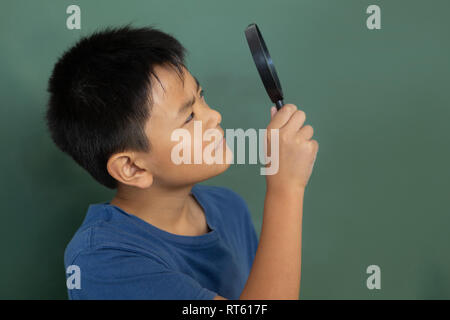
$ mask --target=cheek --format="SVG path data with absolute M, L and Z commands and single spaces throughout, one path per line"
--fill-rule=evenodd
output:
M 187 164 L 177 164 L 175 160 L 171 158 L 173 157 L 180 158 L 184 159 L 185 155 L 184 149 L 191 151 L 186 153 L 186 157 L 190 152 L 190 163 L 194 163 L 194 148 L 195 144 L 201 145 L 201 139 L 197 139 L 194 143 L 194 137 L 193 132 L 188 131 L 190 132 L 190 138 L 188 135 L 183 138 L 179 136 L 175 136 L 172 142 L 170 134 L 166 140 L 160 142 L 158 149 L 158 156 L 161 161 L 161 165 L 172 170 L 174 170 L 182 167 Z
M 152 148 L 151 153 L 152 155 L 153 163 L 157 168 L 161 170 L 161 169 L 165 170 L 171 167 L 176 165 L 172 160 L 171 155 L 172 157 L 172 150 L 180 143 L 177 141 L 171 141 L 171 135 L 165 135 L 167 136 L 152 139 Z
M 157 149 L 155 155 L 158 158 L 159 166 L 172 170 L 184 170 L 194 165 L 195 169 L 199 169 L 198 164 L 195 163 L 195 158 L 201 161 L 200 165 L 205 165 L 209 167 L 213 167 L 213 165 L 208 165 L 205 161 L 205 156 L 209 155 L 215 144 L 215 139 L 214 137 L 207 141 L 208 140 L 203 141 L 203 136 L 200 134 L 194 135 L 193 130 L 189 130 L 190 136 L 186 136 L 186 138 L 177 138 L 172 141 L 169 136 L 164 142 L 161 141 L 156 147 Z M 230 163 L 230 160 L 233 156 L 233 151 L 228 146 L 225 138 L 219 148 L 222 149 L 223 158 L 222 163 Z M 188 154 L 185 158 L 189 158 L 190 164 L 185 163 L 177 164 L 175 160 L 172 159 L 172 156 L 185 159 L 184 151 L 184 147 L 188 147 L 190 143 L 190 158 Z M 185 141 L 190 140 L 189 144 L 183 146 L 182 141 Z M 216 151 L 212 151 L 212 155 L 215 156 Z M 195 157 L 195 153 L 197 153 L 197 157 Z M 208 148 L 208 150 L 204 149 Z

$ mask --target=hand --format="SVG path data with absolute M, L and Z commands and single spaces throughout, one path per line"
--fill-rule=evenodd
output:
M 279 129 L 279 152 L 278 161 L 279 165 L 278 172 L 272 175 L 266 175 L 267 188 L 273 189 L 286 190 L 286 188 L 292 188 L 301 190 L 305 189 L 310 177 L 314 165 L 318 150 L 318 142 L 311 139 L 314 133 L 313 128 L 309 125 L 303 126 L 306 118 L 305 112 L 301 110 L 297 110 L 296 106 L 292 104 L 285 104 L 278 112 L 274 105 L 271 109 L 271 120 L 267 128 L 266 134 L 267 144 L 267 152 L 268 156 L 272 157 L 270 148 L 271 144 L 271 129 Z M 269 162 L 266 167 L 271 165 Z

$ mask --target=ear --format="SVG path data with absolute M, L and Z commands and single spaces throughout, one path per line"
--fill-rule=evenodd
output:
M 126 153 L 119 153 L 112 155 L 109 159 L 107 163 L 107 169 L 110 175 L 118 181 L 126 185 L 133 186 L 140 188 L 145 189 L 151 186 L 153 182 L 153 176 L 149 169 L 137 161 L 134 153 L 124 152 Z

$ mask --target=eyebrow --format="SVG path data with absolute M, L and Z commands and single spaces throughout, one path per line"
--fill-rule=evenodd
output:
M 181 107 L 178 112 L 178 116 L 180 116 L 184 114 L 186 110 L 190 108 L 191 106 L 195 104 L 196 98 L 194 95 L 190 100 L 184 103 Z M 198 80 L 195 76 L 192 77 L 195 79 L 196 85 L 196 90 L 198 93 L 200 86 L 200 84 Z

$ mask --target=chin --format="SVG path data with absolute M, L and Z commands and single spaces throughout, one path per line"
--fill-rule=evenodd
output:
M 230 163 L 226 163 L 226 162 L 222 164 L 216 164 L 208 165 L 209 169 L 207 170 L 209 174 L 207 178 L 205 179 L 209 179 L 219 175 L 225 172 L 231 165 Z
M 217 164 L 219 173 L 217 174 L 220 174 L 226 171 L 231 165 L 231 163 L 226 163 L 222 164 Z

